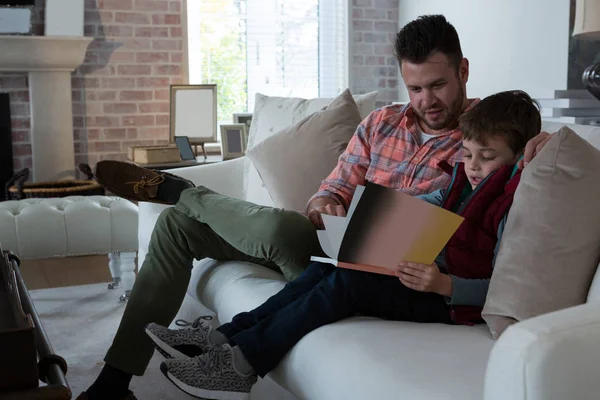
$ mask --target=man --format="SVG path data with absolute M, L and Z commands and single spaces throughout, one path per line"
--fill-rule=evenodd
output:
M 238 314 L 215 330 L 209 329 L 203 338 L 197 335 L 195 345 L 203 351 L 198 357 L 182 357 L 163 361 L 160 369 L 167 378 L 181 390 L 195 397 L 217 399 L 248 399 L 258 376 L 263 377 L 277 366 L 290 349 L 311 331 L 357 314 L 388 320 L 426 323 L 469 324 L 483 322 L 481 315 L 504 226 L 521 174 L 513 168 L 528 141 L 540 132 L 541 120 L 537 104 L 523 91 L 507 91 L 488 96 L 460 117 L 459 123 L 463 136 L 463 161 L 454 167 L 452 183 L 447 187 L 417 198 L 461 215 L 465 220 L 432 264 L 402 263 L 395 269 L 395 276 L 335 267 L 329 264 L 316 262 L 310 265 L 302 275 L 254 309 Z M 150 332 L 162 332 L 168 335 L 171 331 L 149 327 Z
M 202 187 L 196 188 L 189 182 L 171 175 L 142 169 L 126 163 L 102 162 L 97 165 L 96 178 L 114 193 L 134 199 L 177 204 L 162 213 L 153 232 L 148 254 L 139 273 L 116 336 L 105 358 L 106 364 L 97 381 L 77 399 L 134 399 L 128 387 L 133 374 L 142 375 L 153 353 L 152 341 L 148 339 L 143 327 L 151 323 L 154 328 L 146 330 L 160 350 L 172 349 L 187 356 L 186 351 L 207 328 L 197 321 L 191 328 L 174 334 L 163 326 L 168 325 L 177 313 L 189 282 L 193 259 L 211 258 L 219 260 L 236 260 L 254 262 L 282 271 L 287 280 L 294 280 L 309 264 L 309 257 L 320 249 L 314 230 L 322 224 L 320 213 L 344 216 L 356 185 L 370 181 L 416 195 L 430 192 L 448 185 L 449 179 L 437 165 L 442 159 L 454 164 L 461 159 L 461 133 L 458 128 L 458 117 L 478 101 L 466 98 L 466 85 L 469 74 L 468 60 L 463 57 L 456 29 L 441 16 L 424 16 L 406 26 L 396 35 L 396 53 L 411 102 L 408 107 L 390 106 L 375 111 L 361 123 L 334 171 L 326 179 L 308 204 L 306 216 L 294 212 L 263 207 L 222 196 Z M 529 161 L 549 139 L 549 135 L 543 132 L 527 144 L 524 160 Z

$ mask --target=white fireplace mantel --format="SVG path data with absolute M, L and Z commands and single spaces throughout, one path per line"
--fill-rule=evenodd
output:
M 83 62 L 88 45 L 94 39 L 90 37 L 54 36 L 14 36 L 2 35 L 0 39 L 0 71 L 66 71 L 71 72 Z
M 0 72 L 27 72 L 29 76 L 29 91 L 31 116 L 32 180 L 38 182 L 74 178 L 73 120 L 72 109 L 71 73 L 83 62 L 88 45 L 94 39 L 90 37 L 52 36 L 0 36 Z

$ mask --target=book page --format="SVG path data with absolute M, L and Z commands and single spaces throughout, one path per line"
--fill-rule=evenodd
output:
M 346 222 L 348 223 L 352 217 L 357 206 L 364 192 L 365 188 L 365 186 L 361 185 L 357 185 L 352 199 L 348 209 L 347 212 L 346 218 Z
M 331 264 L 335 266 L 338 266 L 337 260 L 330 258 L 326 258 L 322 257 L 312 256 L 310 260 L 316 262 L 326 263 L 327 264 Z
M 327 236 L 328 236 L 332 251 L 332 255 L 330 257 L 337 259 L 339 251 L 345 231 L 347 224 L 346 217 L 333 216 L 325 214 L 321 214 Z
M 340 248 L 349 220 L 355 209 L 365 188 L 363 185 L 358 185 L 356 189 L 347 213 L 347 217 L 340 217 L 321 214 L 325 228 L 326 229 L 317 231 L 318 238 L 321 245 L 322 251 L 330 257 L 337 260 Z
M 332 258 L 337 258 L 337 256 L 338 250 L 334 251 L 329 239 L 329 238 L 325 230 L 318 230 L 317 233 L 318 239 L 321 247 L 324 253 L 328 256 Z M 339 246 L 338 249 L 339 251 Z

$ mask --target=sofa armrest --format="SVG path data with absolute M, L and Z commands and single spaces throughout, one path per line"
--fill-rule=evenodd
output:
M 190 180 L 197 186 L 201 185 L 224 195 L 237 198 L 243 198 L 243 170 L 246 157 L 243 157 L 232 160 L 224 161 L 219 163 L 172 169 L 166 171 Z
M 243 170 L 245 157 L 227 161 L 220 163 L 173 169 L 167 171 L 190 180 L 196 185 L 202 185 L 222 194 L 233 197 L 239 198 L 243 198 Z M 147 253 L 151 235 L 157 220 L 161 212 L 170 206 L 145 202 L 139 202 L 138 240 L 139 245 L 138 254 L 138 266 L 142 266 L 144 260 Z
M 485 400 L 539 400 L 586 399 L 595 398 L 600 392 L 600 345 L 600 302 L 592 302 L 536 317 L 511 326 L 503 334 L 493 348 L 488 363 L 485 382 Z

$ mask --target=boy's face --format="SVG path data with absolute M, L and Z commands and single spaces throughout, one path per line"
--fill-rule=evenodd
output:
M 467 177 L 474 190 L 480 182 L 493 172 L 499 169 L 506 164 L 512 164 L 517 162 L 520 154 L 515 154 L 502 137 L 498 136 L 491 136 L 487 138 L 485 145 L 469 140 L 463 140 L 463 160 Z

